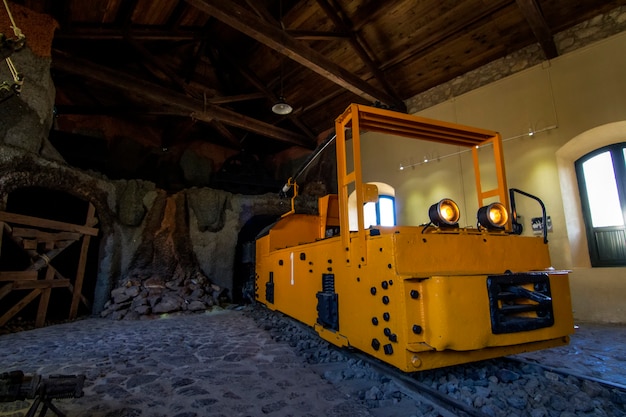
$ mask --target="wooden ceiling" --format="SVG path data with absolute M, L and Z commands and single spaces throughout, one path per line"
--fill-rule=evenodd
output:
M 552 35 L 625 3 L 621 0 L 203 0 L 13 0 L 31 9 L 52 15 L 59 23 L 53 44 L 52 67 L 57 93 L 58 116 L 73 115 L 75 122 L 101 114 L 161 130 L 162 139 L 158 146 L 201 140 L 237 151 L 244 149 L 262 157 L 295 146 L 313 149 L 317 138 L 351 102 L 381 105 L 405 111 L 404 100 L 533 43 L 539 43 L 547 59 L 559 56 Z M 271 108 L 281 95 L 295 110 L 288 116 L 272 114 Z

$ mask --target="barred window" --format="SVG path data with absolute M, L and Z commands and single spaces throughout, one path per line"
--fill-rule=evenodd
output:
M 626 265 L 626 142 L 604 147 L 596 150 L 582 157 L 575 162 L 576 171 L 591 260 L 592 265 L 598 267 Z

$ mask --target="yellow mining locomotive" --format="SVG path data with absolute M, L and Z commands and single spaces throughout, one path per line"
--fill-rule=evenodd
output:
M 270 309 L 280 311 L 314 328 L 322 338 L 336 345 L 353 347 L 407 372 L 419 371 L 567 344 L 574 328 L 567 271 L 557 271 L 551 267 L 545 227 L 542 236 L 522 236 L 515 208 L 516 192 L 536 199 L 542 207 L 542 225 L 546 227 L 546 213 L 542 202 L 528 193 L 507 189 L 500 136 L 497 132 L 427 119 L 377 108 L 353 104 L 336 121 L 337 193 L 319 197 L 317 214 L 300 214 L 293 209 L 259 235 L 256 242 L 255 298 Z M 363 136 L 372 132 L 453 145 L 472 153 L 479 211 L 477 227 L 459 227 L 459 208 L 453 200 L 444 198 L 429 208 L 430 223 L 413 226 L 365 226 L 363 210 L 351 210 L 349 200 L 356 200 L 356 208 L 378 200 L 377 187 L 363 181 L 361 150 Z M 483 189 L 478 148 L 493 150 L 491 164 L 486 170 L 495 177 L 494 189 Z

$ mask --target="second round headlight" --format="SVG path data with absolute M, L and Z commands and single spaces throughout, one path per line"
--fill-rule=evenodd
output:
M 496 202 L 480 208 L 477 213 L 478 223 L 482 226 L 488 229 L 503 229 L 508 222 L 509 218 L 508 213 L 506 207 L 502 203 Z

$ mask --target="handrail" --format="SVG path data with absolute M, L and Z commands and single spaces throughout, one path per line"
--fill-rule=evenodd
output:
M 547 218 L 545 206 L 541 199 L 535 196 L 515 188 L 509 189 L 510 199 L 512 214 L 512 221 L 515 229 L 515 225 L 520 225 L 517 222 L 517 214 L 515 201 L 514 194 L 518 193 L 525 196 L 535 200 L 540 204 L 542 211 L 542 225 L 543 231 L 544 243 L 548 244 L 547 234 L 548 230 L 547 225 Z

